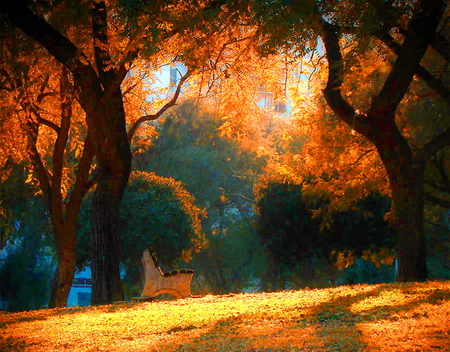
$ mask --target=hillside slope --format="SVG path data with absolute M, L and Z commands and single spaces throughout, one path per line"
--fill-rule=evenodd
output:
M 450 351 L 450 281 L 421 283 L 343 286 L 335 288 L 251 294 L 235 294 L 143 303 L 125 303 L 95 307 L 54 309 L 15 313 L 0 313 L 0 351 L 363 351 Z

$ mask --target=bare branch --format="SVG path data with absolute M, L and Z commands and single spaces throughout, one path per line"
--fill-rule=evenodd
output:
M 136 131 L 142 123 L 158 119 L 161 115 L 171 107 L 175 105 L 178 98 L 181 92 L 182 87 L 188 78 L 193 74 L 189 70 L 186 74 L 181 77 L 179 81 L 175 92 L 171 100 L 166 103 L 157 113 L 149 115 L 145 115 L 141 117 L 133 124 L 128 132 L 128 138 L 130 143 Z
M 425 1 L 422 6 L 425 10 L 418 13 L 412 20 L 407 31 L 404 42 L 397 54 L 397 59 L 378 96 L 375 98 L 369 111 L 370 116 L 386 116 L 387 119 L 392 119 L 394 114 L 387 114 L 388 111 L 394 113 L 400 102 L 406 93 L 416 70 L 429 45 L 433 41 L 442 12 L 442 2 L 437 0 Z
M 60 132 L 60 127 L 54 123 L 53 122 L 41 117 L 40 114 L 36 114 L 36 112 L 34 112 L 37 117 L 37 120 L 39 124 L 45 125 L 50 128 L 53 129 L 58 135 Z
M 446 102 L 450 104 L 450 91 L 439 79 L 435 77 L 425 69 L 422 65 L 418 65 L 416 70 L 416 74 L 426 82 L 430 88 L 431 88 L 443 98 Z M 377 33 L 376 36 L 387 46 L 395 53 L 397 54 L 400 52 L 401 46 L 387 33 Z
M 419 153 L 417 157 L 420 162 L 425 162 L 430 159 L 430 158 L 441 150 L 450 145 L 450 128 L 449 128 L 438 136 L 429 142 L 425 144 Z

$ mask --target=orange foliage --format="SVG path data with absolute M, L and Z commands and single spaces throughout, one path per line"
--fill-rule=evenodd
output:
M 310 61 L 302 63 L 303 71 L 309 74 L 289 86 L 289 98 L 293 107 L 293 119 L 286 125 L 281 144 L 284 152 L 280 153 L 272 158 L 266 168 L 267 178 L 273 178 L 285 180 L 303 185 L 305 197 L 317 195 L 331 200 L 331 211 L 343 210 L 359 199 L 373 192 L 388 194 L 388 185 L 385 171 L 378 156 L 376 149 L 373 145 L 332 114 L 322 96 L 326 71 L 319 64 L 320 59 L 313 56 Z M 356 101 L 371 93 L 363 88 L 357 91 L 355 87 L 367 79 L 361 72 L 356 72 L 348 77 L 351 84 L 348 90 L 355 88 L 355 92 L 351 94 Z

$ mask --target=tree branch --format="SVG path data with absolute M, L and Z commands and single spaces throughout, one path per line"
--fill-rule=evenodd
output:
M 418 154 L 417 159 L 421 162 L 425 162 L 441 150 L 450 145 L 450 128 L 449 128 L 438 136 L 424 145 Z
M 181 77 L 179 81 L 175 92 L 171 100 L 166 103 L 156 114 L 146 115 L 139 118 L 131 127 L 128 132 L 128 138 L 130 143 L 136 131 L 141 124 L 145 122 L 154 120 L 158 119 L 161 115 L 171 107 L 176 104 L 176 102 L 180 94 L 183 85 L 192 74 L 191 71 L 189 71 Z
M 77 47 L 69 40 L 57 31 L 44 20 L 32 12 L 27 6 L 27 2 L 19 0 L 3 0 L 0 5 L 0 11 L 4 13 L 11 22 L 12 22 L 26 34 L 37 41 L 43 46 L 61 63 L 69 65 L 79 59 L 80 53 Z
M 36 143 L 38 135 L 37 126 L 33 121 L 31 116 L 32 112 L 25 103 L 24 108 L 26 118 L 23 127 L 25 128 L 27 136 L 27 151 L 40 184 L 45 200 L 50 208 L 51 204 L 52 184 L 51 186 L 50 178 L 48 172 L 43 163 L 40 155 L 37 149 Z
M 416 70 L 416 74 L 426 82 L 430 88 L 431 88 L 438 94 L 448 103 L 450 104 L 450 91 L 440 80 L 435 77 L 427 70 L 423 66 L 419 64 Z M 401 47 L 387 32 L 378 32 L 375 36 L 379 39 L 395 53 L 397 54 L 401 51 Z
M 57 137 L 54 146 L 52 158 L 52 163 L 53 167 L 52 171 L 52 214 L 59 214 L 58 218 L 62 218 L 62 193 L 61 188 L 63 175 L 64 161 L 64 154 L 69 134 L 72 114 L 72 98 L 70 92 L 70 84 L 68 78 L 68 71 L 66 67 L 62 68 L 60 78 L 60 95 L 59 97 L 61 109 L 61 126 Z
M 60 132 L 60 127 L 51 121 L 48 120 L 41 117 L 40 114 L 36 114 L 36 112 L 34 112 L 37 117 L 37 120 L 39 124 L 45 125 L 50 128 L 53 129 L 58 135 Z
M 404 43 L 398 52 L 397 59 L 378 96 L 375 98 L 369 111 L 369 115 L 390 118 L 394 116 L 387 116 L 386 112 L 394 112 L 403 98 L 409 87 L 410 83 L 425 52 L 435 36 L 437 27 L 442 13 L 442 1 L 438 0 L 425 0 L 421 3 L 423 10 L 412 19 L 405 37 Z
M 372 133 L 370 125 L 366 115 L 357 113 L 355 110 L 342 96 L 341 87 L 343 83 L 343 60 L 339 43 L 339 37 L 336 31 L 336 27 L 330 24 L 321 18 L 323 32 L 321 36 L 323 40 L 325 48 L 325 52 L 328 62 L 328 78 L 327 85 L 323 92 L 328 104 L 337 116 L 349 125 L 354 130 L 370 139 Z
M 426 193 L 426 199 L 428 202 L 436 204 L 446 208 L 450 208 L 450 201 L 442 198 L 440 198 L 428 193 Z
M 67 209 L 68 217 L 74 216 L 72 214 L 77 214 L 80 208 L 82 200 L 94 183 L 89 182 L 89 173 L 94 156 L 94 146 L 91 140 L 91 133 L 88 131 L 84 144 L 83 152 L 78 165 L 78 168 L 74 187 L 70 197 L 69 203 L 67 205 Z
M 2 0 L 0 3 L 0 12 L 4 13 L 9 20 L 31 38 L 32 38 L 42 45 L 48 52 L 71 71 L 77 83 L 81 88 L 82 99 L 80 101 L 85 111 L 95 111 L 96 106 L 92 104 L 92 94 L 99 94 L 101 90 L 96 72 L 85 55 L 73 43 L 54 28 L 42 18 L 38 16 L 29 9 L 27 5 L 27 1 L 19 0 Z

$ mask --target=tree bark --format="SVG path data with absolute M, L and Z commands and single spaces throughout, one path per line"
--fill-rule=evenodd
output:
M 52 282 L 50 299 L 49 304 L 49 308 L 61 307 L 65 307 L 74 276 L 76 265 L 75 251 L 76 243 L 76 227 L 77 223 L 64 222 L 64 226 L 55 226 L 54 228 L 58 257 L 58 264 Z
M 117 89 L 106 104 L 100 107 L 99 112 L 102 119 L 97 116 L 93 117 L 102 124 L 99 133 L 103 141 L 99 146 L 97 157 L 99 167 L 98 182 L 93 196 L 91 217 L 93 245 L 92 270 L 93 281 L 92 304 L 105 304 L 125 299 L 119 272 L 119 254 L 120 246 L 118 239 L 119 206 L 131 171 L 131 161 L 132 157 L 125 124 L 125 113 L 120 89 Z
M 428 275 L 426 262 L 427 254 L 427 248 L 426 239 L 424 231 L 424 215 L 423 168 L 412 168 L 416 171 L 415 176 L 422 179 L 411 182 L 405 182 L 401 187 L 393 186 L 392 194 L 396 215 L 397 249 L 397 256 L 399 264 L 398 268 L 397 277 L 397 282 L 426 281 Z
M 101 180 L 97 185 L 92 202 L 92 213 L 91 217 L 93 246 L 92 263 L 93 289 L 92 287 L 92 304 L 105 304 L 124 299 L 124 296 L 119 274 L 117 219 L 119 215 L 119 209 L 120 199 L 119 195 L 112 195 L 110 189 L 116 187 L 113 180 Z
M 424 229 L 424 202 L 425 198 L 424 187 L 425 180 L 424 176 L 425 164 L 418 160 L 406 144 L 404 140 L 404 146 L 403 151 L 400 146 L 396 146 L 397 153 L 392 153 L 389 149 L 384 146 L 378 149 L 380 156 L 387 171 L 389 178 L 394 209 L 395 211 L 395 226 L 397 237 L 397 258 L 399 264 L 397 274 L 397 282 L 424 281 L 427 279 L 427 269 L 426 260 L 427 256 L 426 243 L 426 239 Z

